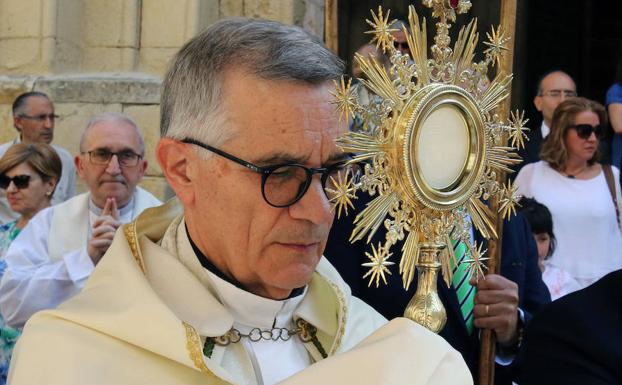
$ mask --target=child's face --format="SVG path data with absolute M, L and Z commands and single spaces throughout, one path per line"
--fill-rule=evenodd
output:
M 549 252 L 550 244 L 551 239 L 548 233 L 537 233 L 539 234 L 533 233 L 534 237 L 536 241 L 537 245 L 539 259 L 539 263 L 542 267 L 544 260 Z

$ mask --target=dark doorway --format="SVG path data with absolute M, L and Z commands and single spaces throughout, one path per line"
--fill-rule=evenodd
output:
M 621 52 L 622 32 L 622 0 L 555 0 L 551 1 L 531 0 L 518 0 L 514 61 L 514 77 L 512 97 L 513 108 L 524 109 L 530 118 L 530 127 L 540 125 L 540 119 L 532 104 L 537 82 L 542 73 L 558 68 L 566 71 L 576 79 L 579 95 L 603 102 L 608 88 L 613 83 L 617 62 Z M 350 66 L 353 52 L 369 40 L 370 35 L 363 33 L 370 29 L 365 20 L 370 18 L 370 9 L 377 11 L 379 4 L 385 9 L 391 9 L 391 18 L 407 19 L 409 4 L 414 5 L 420 17 L 428 19 L 428 34 L 430 42 L 434 32 L 430 9 L 421 5 L 421 1 L 387 0 L 339 0 L 339 54 Z M 491 25 L 499 24 L 500 0 L 473 0 L 470 15 L 459 15 L 456 24 L 452 29 L 454 36 L 463 24 L 472 17 L 477 17 L 481 43 Z

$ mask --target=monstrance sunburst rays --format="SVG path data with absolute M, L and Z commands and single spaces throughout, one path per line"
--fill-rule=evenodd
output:
M 448 245 L 451 239 L 464 241 L 470 250 L 469 269 L 476 276 L 483 275 L 484 268 L 481 246 L 472 245 L 470 239 L 470 222 L 486 237 L 496 237 L 494 223 L 495 213 L 482 201 L 497 196 L 500 200 L 500 210 L 506 217 L 514 212 L 516 203 L 515 188 L 510 184 L 503 186 L 496 180 L 499 172 L 509 172 L 511 166 L 521 161 L 513 151 L 524 145 L 525 125 L 524 115 L 516 112 L 506 122 L 496 113 L 502 101 L 508 96 L 512 74 L 499 74 L 490 81 L 488 74 L 489 68 L 499 64 L 499 57 L 506 52 L 508 39 L 500 28 L 492 29 L 485 44 L 484 59 L 478 62 L 473 61 L 478 38 L 475 19 L 461 29 L 452 48 L 448 31 L 457 14 L 464 13 L 472 6 L 469 1 L 424 0 L 423 4 L 433 9 L 433 17 L 438 17 L 434 42 L 428 53 L 425 18 L 421 22 L 412 5 L 409 10 L 410 31 L 404 29 L 412 57 L 400 54 L 394 47 L 389 12 L 384 17 L 381 6 L 367 23 L 372 26 L 373 42 L 391 58 L 391 68 L 385 69 L 376 59 L 359 56 L 355 58 L 367 78 L 361 81 L 378 97 L 369 105 L 361 105 L 343 80 L 335 95 L 337 105 L 343 115 L 359 114 L 364 120 L 374 120 L 372 132 L 350 132 L 336 141 L 344 151 L 354 153 L 353 162 L 365 165 L 354 187 L 367 192 L 374 198 L 355 219 L 351 241 L 366 239 L 368 243 L 376 231 L 384 224 L 387 231 L 385 244 L 372 247 L 372 253 L 366 253 L 370 261 L 362 265 L 370 268 L 365 276 L 370 278 L 369 284 L 386 282 L 391 246 L 404 239 L 399 267 L 406 290 L 412 281 L 422 243 Z M 483 166 L 469 174 L 474 186 L 466 191 L 470 195 L 458 204 L 442 209 L 413 198 L 413 193 L 399 180 L 404 180 L 404 126 L 416 119 L 412 100 L 417 100 L 444 86 L 472 101 L 475 111 L 473 115 L 483 123 L 482 148 Z M 446 249 L 441 255 L 440 263 L 445 283 L 451 283 L 451 253 Z M 512 144 L 502 143 L 508 136 Z M 409 119 L 403 118 L 407 114 L 413 114 Z

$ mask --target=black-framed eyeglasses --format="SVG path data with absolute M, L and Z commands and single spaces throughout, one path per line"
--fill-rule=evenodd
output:
M 598 140 L 602 139 L 606 132 L 606 127 L 601 125 L 593 126 L 589 124 L 575 124 L 577 125 L 572 125 L 567 128 L 571 129 L 575 129 L 579 137 L 586 140 L 590 137 L 593 132 Z
M 30 175 L 16 175 L 12 177 L 7 176 L 8 175 L 4 174 L 0 175 L 0 188 L 6 190 L 9 186 L 12 181 L 16 188 L 20 189 L 24 189 L 28 188 L 31 177 Z
M 255 165 L 216 148 L 191 138 L 184 138 L 181 142 L 198 146 L 245 167 L 261 175 L 261 189 L 263 198 L 269 205 L 279 208 L 291 206 L 301 199 L 307 191 L 312 182 L 313 174 L 320 174 L 321 184 L 328 200 L 332 202 L 337 194 L 336 183 L 345 180 L 347 173 L 356 173 L 352 168 L 357 166 L 347 164 L 347 160 L 343 160 L 327 167 L 317 168 L 311 168 L 298 164 L 282 164 L 263 167 Z
M 81 152 L 83 154 L 88 154 L 89 160 L 92 164 L 99 165 L 108 165 L 112 157 L 116 154 L 119 165 L 123 167 L 133 167 L 137 166 L 139 162 L 143 155 L 138 154 L 131 150 L 125 150 L 117 152 L 112 152 L 106 149 L 96 149 L 91 151 Z
M 42 114 L 34 116 L 24 115 L 26 114 L 22 114 L 18 117 L 25 119 L 34 120 L 39 122 L 43 122 L 47 120 L 48 119 L 51 121 L 55 121 L 55 119 L 59 118 L 59 116 L 55 114 Z

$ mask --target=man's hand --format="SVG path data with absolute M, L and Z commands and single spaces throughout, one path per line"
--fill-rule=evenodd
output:
M 116 230 L 121 224 L 119 220 L 119 212 L 114 198 L 108 198 L 101 215 L 94 222 L 92 226 L 92 237 L 88 243 L 87 247 L 87 251 L 95 266 L 111 245 Z
M 516 343 L 518 336 L 518 288 L 517 284 L 500 275 L 494 274 L 489 274 L 477 282 L 473 278 L 470 283 L 478 288 L 474 301 L 474 325 L 479 328 L 487 329 L 491 329 L 495 332 L 498 342 L 503 346 L 512 346 Z

